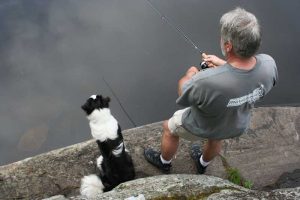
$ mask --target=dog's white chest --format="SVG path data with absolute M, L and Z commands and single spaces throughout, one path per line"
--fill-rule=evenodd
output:
M 90 116 L 88 116 L 89 121 L 90 120 L 89 124 L 91 129 L 91 133 L 93 137 L 94 138 L 101 141 L 106 141 L 104 140 L 110 139 L 112 140 L 117 138 L 118 124 L 117 120 L 111 115 L 109 109 L 104 109 L 100 110 L 96 110 L 92 112 Z

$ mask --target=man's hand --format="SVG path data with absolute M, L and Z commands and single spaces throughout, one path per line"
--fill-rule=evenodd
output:
M 209 67 L 215 67 L 223 65 L 227 62 L 226 61 L 214 55 L 206 55 L 204 52 L 202 55 L 202 60 L 206 62 Z

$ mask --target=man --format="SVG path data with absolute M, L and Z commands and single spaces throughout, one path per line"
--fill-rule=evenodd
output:
M 255 55 L 260 45 L 261 41 L 260 27 L 256 18 L 254 15 L 241 8 L 237 8 L 221 16 L 220 20 L 221 30 L 221 49 L 226 61 L 219 58 L 213 55 L 202 55 L 204 60 L 210 68 L 199 72 L 196 67 L 191 67 L 183 78 L 179 81 L 178 88 L 179 98 L 176 100 L 177 104 L 187 107 L 174 113 L 173 117 L 164 122 L 161 149 L 161 153 L 149 148 L 144 151 L 145 159 L 165 173 L 169 173 L 171 168 L 171 161 L 177 150 L 179 142 L 179 137 L 193 141 L 203 138 L 207 139 L 202 152 L 199 145 L 193 145 L 191 149 L 191 156 L 195 162 L 199 174 L 203 174 L 209 164 L 221 151 L 222 140 L 240 136 L 248 127 L 250 119 L 250 111 L 253 107 L 255 102 L 260 99 L 271 90 L 277 80 L 277 70 L 275 62 L 270 56 L 263 54 Z

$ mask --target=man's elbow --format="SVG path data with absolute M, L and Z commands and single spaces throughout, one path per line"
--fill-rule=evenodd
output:
M 186 77 L 184 77 L 180 79 L 178 83 L 178 95 L 181 96 L 183 91 L 184 84 L 190 79 Z

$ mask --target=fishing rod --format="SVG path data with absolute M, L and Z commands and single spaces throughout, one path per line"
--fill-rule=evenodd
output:
M 105 79 L 103 76 L 102 78 L 104 82 L 111 92 L 117 101 L 123 111 L 129 120 L 133 125 L 134 127 L 138 127 L 137 126 L 133 120 L 127 112 L 123 106 L 120 100 L 117 96 L 113 89 L 112 88 L 109 84 Z
M 192 45 L 196 51 L 197 51 L 201 54 L 205 53 L 204 52 L 198 48 L 198 47 L 193 40 L 188 37 L 187 35 L 179 26 L 172 22 L 171 21 L 166 15 L 162 14 L 162 12 L 149 0 L 145 0 L 150 6 L 160 17 L 163 21 L 164 21 L 174 30 L 188 43 Z M 136 127 L 136 125 L 135 123 L 125 109 L 122 104 L 120 100 L 117 96 L 114 91 L 104 77 L 102 77 L 102 78 L 104 82 L 107 86 L 113 95 L 116 99 L 121 108 L 134 127 Z M 203 62 L 200 63 L 200 67 L 203 69 L 209 68 L 208 67 L 207 63 L 203 61 Z
M 149 0 L 145 0 L 150 6 L 160 17 L 163 21 L 164 21 L 174 30 L 188 43 L 192 45 L 196 51 L 197 51 L 201 54 L 205 53 L 203 52 L 205 51 L 200 50 L 193 40 L 187 36 L 187 34 L 183 31 L 182 30 L 179 26 L 174 23 L 165 15 Z M 204 69 L 208 68 L 208 64 L 204 61 L 200 63 L 200 67 L 203 69 Z

